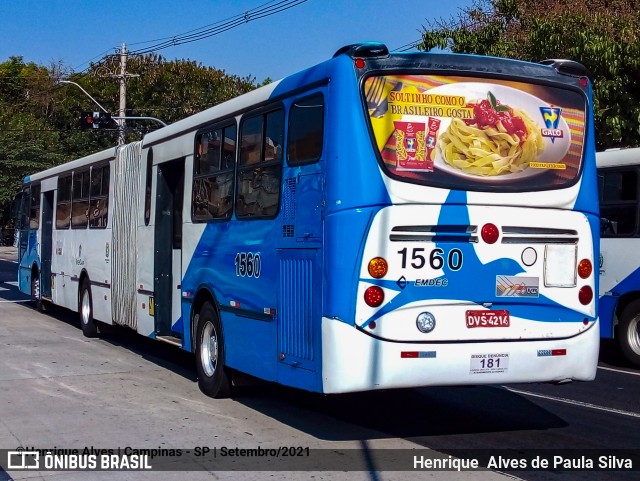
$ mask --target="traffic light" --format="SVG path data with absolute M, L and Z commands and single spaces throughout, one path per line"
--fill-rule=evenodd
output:
M 81 112 L 80 117 L 80 123 L 81 129 L 95 128 L 94 127 L 94 113 L 92 112 Z
M 80 117 L 80 123 L 81 129 L 89 129 L 91 128 L 95 129 L 104 128 L 113 128 L 113 121 L 110 113 L 100 112 L 81 112 Z

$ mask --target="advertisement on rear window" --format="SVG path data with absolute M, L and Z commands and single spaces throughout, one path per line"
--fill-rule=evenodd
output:
M 413 182 L 450 187 L 525 190 L 557 188 L 573 183 L 579 174 L 585 135 L 585 98 L 577 92 L 565 89 L 503 80 L 456 77 L 395 75 L 370 77 L 365 80 L 364 91 L 368 112 L 376 143 L 385 167 L 390 174 Z

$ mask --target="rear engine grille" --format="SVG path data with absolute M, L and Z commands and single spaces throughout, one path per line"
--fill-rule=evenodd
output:
M 478 242 L 477 231 L 477 226 L 463 225 L 415 225 L 411 226 L 399 226 L 393 227 L 390 236 L 390 241 L 399 242 L 413 241 L 416 242 Z
M 502 226 L 502 244 L 577 244 L 579 238 L 576 230 L 532 227 L 510 226 Z

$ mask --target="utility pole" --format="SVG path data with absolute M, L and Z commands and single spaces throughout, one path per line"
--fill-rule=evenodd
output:
M 122 42 L 120 56 L 120 70 L 119 74 L 112 74 L 112 76 L 119 79 L 120 89 L 119 104 L 118 127 L 118 144 L 123 145 L 126 140 L 125 136 L 126 122 L 126 82 L 128 78 L 139 76 L 136 74 L 129 74 L 126 69 L 127 57 L 127 53 L 126 44 Z
M 118 144 L 121 145 L 125 143 L 125 135 L 126 121 L 124 118 L 126 114 L 126 77 L 127 73 L 126 68 L 127 57 L 126 44 L 122 43 L 120 58 L 120 74 L 119 78 L 120 82 L 119 115 L 121 118 L 119 121 L 119 127 Z
M 127 59 L 128 55 L 127 51 L 126 44 L 122 43 L 119 55 L 111 55 L 106 58 L 105 63 L 101 68 L 102 72 L 97 72 L 97 76 L 115 78 L 119 80 L 119 116 L 110 116 L 110 118 L 118 122 L 118 145 L 123 145 L 126 141 L 126 119 L 135 120 L 152 120 L 166 127 L 166 123 L 159 119 L 154 117 L 142 116 L 126 116 L 126 83 L 128 78 L 140 77 L 136 74 L 131 74 L 127 72 Z M 73 84 L 80 88 L 102 111 L 108 114 L 107 110 L 101 105 L 83 88 L 78 84 L 74 82 L 60 79 L 59 83 Z M 104 72 L 104 70 L 111 70 L 111 73 Z M 119 66 L 116 64 L 119 59 Z

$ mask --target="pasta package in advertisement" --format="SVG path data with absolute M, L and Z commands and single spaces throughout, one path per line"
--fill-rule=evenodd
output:
M 366 78 L 364 89 L 372 130 L 385 167 L 390 174 L 419 183 L 450 186 L 461 185 L 467 188 L 501 185 L 508 190 L 517 185 L 529 189 L 557 187 L 573 183 L 579 175 L 585 131 L 585 98 L 575 90 L 505 80 L 423 75 L 394 75 Z M 374 91 L 384 93 L 375 98 L 368 94 Z
M 427 159 L 426 154 L 425 127 L 425 123 L 411 122 L 400 122 L 396 121 L 394 124 L 394 133 L 396 141 L 396 146 L 397 168 L 401 170 L 422 170 L 433 171 L 433 162 Z

